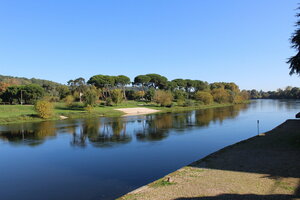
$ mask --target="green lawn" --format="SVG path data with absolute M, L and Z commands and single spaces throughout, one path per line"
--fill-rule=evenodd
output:
M 101 116 L 105 116 L 110 117 L 123 115 L 123 112 L 115 110 L 117 108 L 145 107 L 159 110 L 162 112 L 175 112 L 191 110 L 200 109 L 228 106 L 233 104 L 222 104 L 202 105 L 186 107 L 178 106 L 174 106 L 170 108 L 161 107 L 154 103 L 149 103 L 133 101 L 126 101 L 118 105 L 110 106 L 99 106 L 95 107 L 92 113 L 89 113 L 81 106 L 71 108 L 67 107 L 64 103 L 55 103 L 54 116 L 50 120 L 58 120 L 60 115 L 66 116 L 70 118 L 80 118 Z M 30 121 L 41 121 L 44 119 L 39 118 L 36 113 L 33 105 L 0 105 L 0 124 L 14 123 Z

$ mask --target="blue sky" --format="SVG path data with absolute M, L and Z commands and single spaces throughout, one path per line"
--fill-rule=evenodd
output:
M 182 78 L 197 79 L 212 82 L 218 81 L 235 82 L 243 89 L 252 89 L 275 90 L 289 85 L 299 87 L 300 77 L 296 76 L 289 76 L 289 71 L 286 59 L 295 53 L 290 47 L 289 38 L 295 28 L 297 0 L 225 0 L 116 0 L 98 1 L 60 0 L 18 0 L 0 0 L 0 74 L 17 76 L 42 78 L 64 83 L 71 79 L 82 77 L 87 79 L 93 75 L 100 74 L 115 75 L 124 74 L 133 79 L 136 75 L 150 73 L 160 73 L 169 79 Z

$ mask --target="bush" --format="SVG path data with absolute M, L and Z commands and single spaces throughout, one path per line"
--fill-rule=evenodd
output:
M 214 99 L 214 101 L 218 102 L 219 103 L 228 103 L 230 100 L 230 95 L 226 90 L 222 88 L 217 88 L 219 89 L 213 89 L 212 91 L 212 95 Z
M 202 102 L 206 105 L 208 105 L 212 103 L 213 103 L 213 96 L 208 92 L 199 91 L 195 93 L 195 99 Z
M 44 119 L 50 118 L 53 114 L 53 104 L 51 102 L 42 100 L 41 101 L 37 101 L 35 105 L 35 109 L 39 116 Z
M 67 95 L 64 100 L 67 107 L 68 105 L 68 107 L 72 106 L 73 103 L 75 99 L 72 95 Z
M 134 99 L 136 100 L 140 100 L 144 98 L 145 94 L 145 92 L 143 91 L 136 91 L 134 94 Z
M 146 91 L 145 98 L 146 100 L 151 101 L 154 99 L 155 92 L 156 92 L 154 88 L 150 88 L 150 89 Z
M 154 97 L 154 101 L 162 106 L 167 107 L 167 106 L 171 106 L 172 105 L 173 97 L 172 93 L 170 92 L 159 90 L 155 92 Z
M 99 98 L 99 97 L 96 90 L 95 89 L 92 89 L 88 90 L 84 93 L 83 98 L 86 105 L 94 106 L 96 103 L 96 102 Z
M 94 111 L 94 107 L 90 105 L 88 105 L 84 108 L 88 113 L 92 113 Z
M 181 90 L 176 90 L 173 92 L 174 98 L 174 99 L 179 100 L 185 100 L 187 97 L 187 93 L 185 91 Z
M 124 96 L 122 90 L 118 89 L 115 89 L 111 91 L 111 100 L 116 104 L 118 104 L 122 102 L 124 98 Z
M 194 106 L 194 102 L 192 100 L 188 99 L 186 99 L 183 106 L 185 107 L 189 107 Z
M 105 105 L 108 106 L 112 106 L 113 101 L 112 100 L 109 96 L 107 99 L 106 97 Z
M 178 99 L 177 101 L 177 105 L 180 106 L 184 106 L 185 102 L 185 100 L 183 99 Z

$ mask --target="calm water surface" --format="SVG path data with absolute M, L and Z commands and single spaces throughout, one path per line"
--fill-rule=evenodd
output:
M 300 111 L 300 101 L 276 100 L 255 100 L 252 104 L 187 112 L 116 118 L 104 118 L 82 119 L 33 123 L 28 123 L 0 126 L 0 199 L 7 200 L 61 200 L 90 200 L 113 199 L 143 185 L 148 183 L 209 154 L 221 148 L 257 134 L 257 120 L 260 120 L 260 132 L 268 131 L 289 118 L 294 118 L 295 114 Z

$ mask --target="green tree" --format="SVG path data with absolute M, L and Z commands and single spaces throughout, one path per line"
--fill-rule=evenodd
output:
M 99 98 L 98 92 L 96 88 L 94 87 L 96 86 L 92 86 L 88 89 L 87 89 L 83 95 L 83 99 L 86 106 L 88 105 L 93 106 L 94 106 Z
M 125 86 L 131 83 L 130 80 L 130 78 L 129 77 L 122 75 L 118 75 L 120 76 L 115 77 L 115 85 L 122 88 L 123 92 L 124 99 L 127 100 L 126 94 L 125 91 Z
M 67 96 L 71 94 L 69 87 L 65 85 L 61 85 L 56 88 L 56 89 L 58 92 L 59 98 L 62 99 L 63 99 Z
M 105 99 L 110 95 L 110 91 L 111 87 L 115 85 L 115 77 L 106 75 L 95 75 L 90 78 L 87 83 L 95 86 L 96 87 L 101 89 L 102 93 L 102 97 Z
M 150 76 L 149 86 L 154 87 L 155 89 L 159 88 L 157 89 L 165 89 L 167 86 L 168 79 L 165 77 L 158 74 L 146 74 L 149 78 Z
M 41 99 L 44 95 L 45 91 L 44 90 L 40 85 L 35 84 L 32 84 L 24 86 L 22 90 L 23 90 L 23 100 L 24 100 L 26 104 L 32 104 L 39 99 Z
M 182 79 L 175 79 L 171 81 L 171 82 L 175 83 L 179 90 L 180 88 L 181 90 L 186 88 L 186 83 L 187 85 L 186 80 Z
M 151 78 L 149 76 L 143 75 L 139 75 L 135 77 L 134 80 L 133 84 L 139 86 L 140 86 L 144 89 L 142 90 L 145 91 L 144 87 L 147 87 Z
M 116 104 L 118 104 L 122 102 L 124 97 L 123 98 L 123 94 L 122 90 L 118 89 L 115 89 L 111 91 L 111 97 L 112 101 Z

